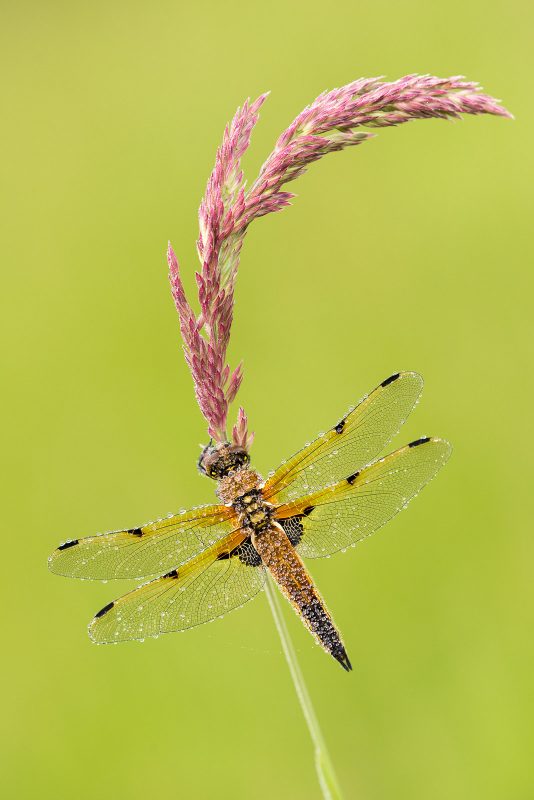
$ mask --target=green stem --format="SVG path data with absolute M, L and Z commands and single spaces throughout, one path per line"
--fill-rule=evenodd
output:
M 265 587 L 269 603 L 280 638 L 299 702 L 307 724 L 314 747 L 316 768 L 321 789 L 325 800 L 342 800 L 342 795 L 328 751 L 301 671 L 293 645 L 280 607 L 276 588 L 269 575 L 266 582 Z

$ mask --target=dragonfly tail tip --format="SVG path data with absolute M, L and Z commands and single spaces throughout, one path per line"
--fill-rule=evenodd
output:
M 345 649 L 342 647 L 332 653 L 332 656 L 336 659 L 347 672 L 349 672 L 352 670 L 352 666 Z

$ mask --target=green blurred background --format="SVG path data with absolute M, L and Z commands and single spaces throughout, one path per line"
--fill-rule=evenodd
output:
M 272 89 L 244 166 L 252 178 L 284 126 L 321 91 L 362 76 L 384 74 L 391 80 L 410 72 L 464 74 L 504 101 L 518 119 L 470 118 L 461 123 L 421 122 L 380 133 L 373 142 L 322 161 L 294 186 L 299 195 L 292 209 L 253 224 L 243 251 L 230 359 L 245 358 L 245 379 L 240 396 L 256 433 L 254 463 L 265 473 L 340 416 L 349 405 L 395 370 L 416 369 L 427 379 L 424 397 L 396 444 L 426 433 L 448 436 L 456 448 L 449 466 L 412 506 L 377 536 L 345 556 L 312 564 L 312 571 L 344 635 L 355 670 L 348 676 L 317 647 L 288 608 L 288 621 L 347 799 L 520 800 L 533 797 L 532 488 L 532 180 L 531 3 L 451 1 L 443 10 L 423 2 L 228 2 L 2 3 L 2 178 L 3 490 L 2 794 L 10 798 L 276 798 L 292 800 L 319 798 L 310 744 L 264 596 L 218 623 L 178 636 L 108 648 L 90 645 L 85 625 L 95 610 L 130 586 L 69 581 L 47 573 L 46 556 L 62 539 L 140 523 L 158 515 L 213 500 L 213 486 L 194 469 L 199 443 L 207 440 L 183 357 L 166 275 L 165 246 L 171 238 L 191 291 L 196 263 L 197 209 L 224 125 L 244 98 Z

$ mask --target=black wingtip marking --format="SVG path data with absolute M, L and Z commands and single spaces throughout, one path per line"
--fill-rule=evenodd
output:
M 430 441 L 430 437 L 422 437 L 410 443 L 407 445 L 411 448 L 415 447 L 428 442 Z
M 69 548 L 78 544 L 80 540 L 76 539 L 75 540 L 71 540 L 64 543 L 60 545 L 57 549 L 61 551 L 65 550 Z
M 135 528 L 133 529 L 129 529 L 127 532 L 132 535 L 137 537 L 141 537 L 143 536 L 143 532 L 141 528 Z
M 110 602 L 99 611 L 95 614 L 95 619 L 103 616 L 113 608 L 114 604 L 114 602 Z
M 352 669 L 352 665 L 345 650 L 342 646 L 341 648 L 332 652 L 332 656 L 339 662 L 345 671 L 350 672 Z
M 305 516 L 309 516 L 315 508 L 315 506 L 311 505 L 309 506 L 307 506 L 302 512 L 303 515 Z
M 178 570 L 174 569 L 162 576 L 164 578 L 174 579 L 178 578 Z
M 342 433 L 345 426 L 345 419 L 343 419 L 335 426 L 334 431 L 335 429 L 336 433 L 340 434 Z
M 356 472 L 349 476 L 346 479 L 349 484 L 352 485 L 360 473 L 360 471 L 356 471 Z
M 216 560 L 225 560 L 230 558 L 230 554 L 228 551 L 224 551 L 226 552 L 223 552 L 218 555 Z
M 400 377 L 400 373 L 396 373 L 388 377 L 380 384 L 382 388 L 388 385 L 396 380 Z

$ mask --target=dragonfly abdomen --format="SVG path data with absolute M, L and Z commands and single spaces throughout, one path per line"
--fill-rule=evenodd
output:
M 297 613 L 325 651 L 329 653 L 348 671 L 352 668 L 340 636 L 312 580 L 303 563 L 282 527 L 275 522 L 271 522 L 269 529 L 252 533 L 252 543 L 284 595 L 291 602 Z

